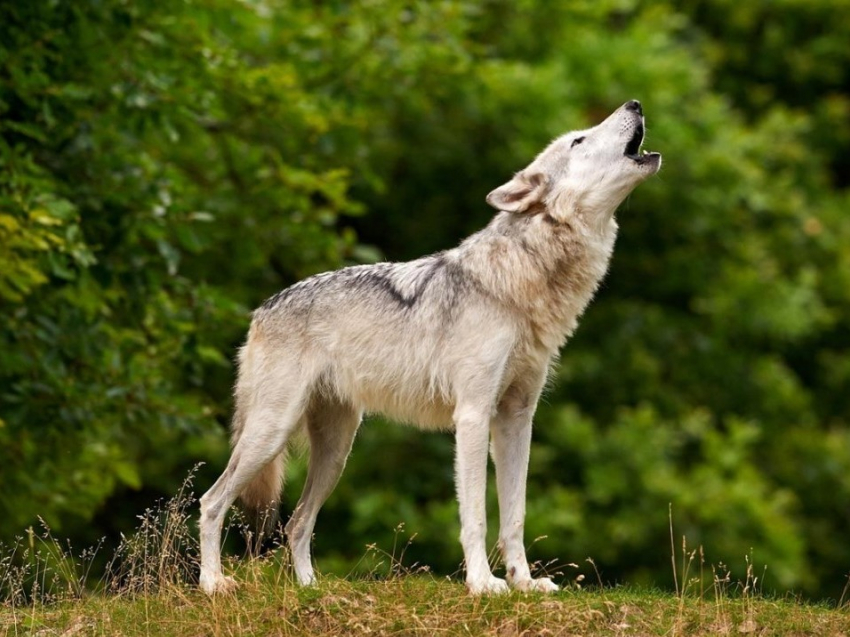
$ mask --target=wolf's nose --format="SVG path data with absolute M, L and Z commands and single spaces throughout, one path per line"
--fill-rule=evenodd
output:
M 626 110 L 633 111 L 642 116 L 642 108 L 641 103 L 637 100 L 631 100 L 625 104 Z

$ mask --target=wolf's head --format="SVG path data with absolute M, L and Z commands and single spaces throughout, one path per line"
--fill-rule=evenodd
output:
M 645 125 L 640 101 L 633 100 L 624 104 L 600 124 L 590 129 L 568 133 L 555 140 L 527 167 L 515 175 L 512 180 L 492 191 L 487 197 L 487 202 L 499 210 L 518 213 L 545 211 L 557 218 L 564 218 L 577 213 L 595 217 L 608 217 L 637 185 L 658 171 L 661 165 L 661 153 L 641 151 Z

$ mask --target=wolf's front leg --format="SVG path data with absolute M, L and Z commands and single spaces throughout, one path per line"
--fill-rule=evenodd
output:
M 532 417 L 536 395 L 507 395 L 492 423 L 493 446 L 492 453 L 496 471 L 500 519 L 499 543 L 506 569 L 508 583 L 514 588 L 525 591 L 553 592 L 559 589 L 549 578 L 532 579 L 526 556 L 523 538 L 524 532 L 526 485 L 532 426 Z
M 489 415 L 485 410 L 471 409 L 458 409 L 455 416 L 456 438 L 456 486 L 460 510 L 461 532 L 461 541 L 465 557 L 467 586 L 472 594 L 502 593 L 508 590 L 507 582 L 492 575 L 486 555 L 486 509 L 485 504 L 487 457 L 489 437 Z

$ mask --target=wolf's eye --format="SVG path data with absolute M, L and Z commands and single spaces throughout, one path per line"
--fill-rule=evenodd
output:
M 585 140 L 585 137 L 579 137 L 572 141 L 571 148 L 581 143 Z

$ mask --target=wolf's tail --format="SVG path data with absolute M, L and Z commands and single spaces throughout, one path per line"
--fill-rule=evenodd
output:
M 239 503 L 248 520 L 256 530 L 259 539 L 266 537 L 274 530 L 278 520 L 278 507 L 283 486 L 286 455 L 285 450 L 261 469 L 257 475 L 243 490 L 239 496 Z M 251 350 L 256 348 L 251 342 L 250 333 L 248 341 L 239 354 L 239 372 L 235 390 L 235 410 L 231 428 L 231 449 L 235 448 L 244 431 L 255 396 L 257 379 Z

